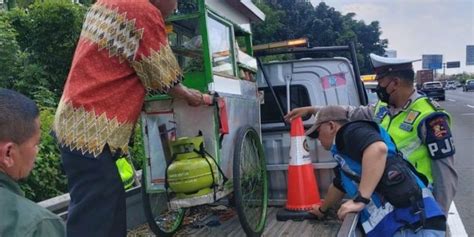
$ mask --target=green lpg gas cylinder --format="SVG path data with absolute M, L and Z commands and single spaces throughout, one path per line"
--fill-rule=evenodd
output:
M 201 144 L 203 144 L 203 137 L 201 136 L 191 138 L 180 138 L 170 144 L 174 160 L 168 168 L 167 173 L 168 184 L 172 191 L 176 193 L 178 198 L 184 198 L 204 195 L 210 193 L 213 182 L 212 172 L 213 173 L 216 184 L 218 176 L 216 164 L 212 158 L 207 156 L 204 158 L 197 152 Z

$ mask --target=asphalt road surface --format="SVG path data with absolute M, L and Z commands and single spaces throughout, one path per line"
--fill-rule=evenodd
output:
M 456 90 L 446 90 L 446 101 L 439 101 L 440 105 L 446 109 L 451 115 L 453 119 L 451 128 L 453 133 L 456 150 L 455 158 L 457 163 L 455 163 L 459 176 L 458 188 L 455 200 L 455 204 L 462 219 L 462 221 L 469 236 L 474 236 L 474 91 L 464 93 L 460 87 Z

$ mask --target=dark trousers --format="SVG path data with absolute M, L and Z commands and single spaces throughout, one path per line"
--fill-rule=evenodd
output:
M 66 147 L 61 148 L 61 156 L 64 169 L 68 179 L 68 186 L 71 199 L 68 210 L 67 229 L 67 237 L 119 237 L 126 236 L 126 214 L 125 191 L 115 163 L 117 155 L 112 155 L 107 145 L 104 150 L 96 159 L 89 153 L 83 154 L 79 151 L 74 150 L 72 151 Z

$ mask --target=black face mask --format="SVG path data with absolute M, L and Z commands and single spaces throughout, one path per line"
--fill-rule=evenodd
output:
M 384 87 L 382 87 L 379 85 L 378 84 L 375 90 L 378 97 L 381 101 L 385 103 L 389 103 L 390 94 L 387 91 L 387 87 L 390 85 L 391 81 Z

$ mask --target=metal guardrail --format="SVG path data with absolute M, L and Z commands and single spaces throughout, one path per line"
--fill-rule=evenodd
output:
M 143 211 L 143 206 L 141 194 L 141 188 L 140 186 L 134 187 L 126 191 L 127 221 L 127 229 L 133 229 L 142 224 L 146 222 L 146 218 Z M 68 209 L 67 211 L 70 200 L 70 197 L 68 193 L 37 203 L 41 206 L 49 210 L 65 220 L 67 219 Z
M 68 219 L 67 218 L 67 211 L 70 200 L 70 196 L 69 193 L 68 193 L 49 199 L 48 199 L 38 203 L 41 206 L 47 209 L 61 217 L 64 220 Z
M 127 228 L 132 229 L 146 222 L 146 218 L 143 211 L 143 206 L 140 186 L 130 188 L 126 192 L 127 220 Z M 63 219 L 63 220 L 67 220 L 67 213 L 70 200 L 70 195 L 68 193 L 46 200 L 40 202 L 37 204 L 43 207 L 54 213 Z M 137 171 L 138 177 L 141 177 L 141 171 Z

